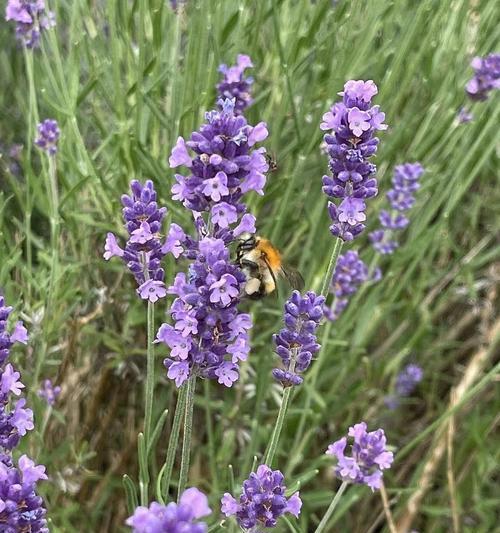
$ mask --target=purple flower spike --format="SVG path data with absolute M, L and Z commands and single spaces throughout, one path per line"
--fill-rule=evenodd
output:
M 202 492 L 195 488 L 188 488 L 182 493 L 179 503 L 170 503 L 165 506 L 153 501 L 148 508 L 142 506 L 137 507 L 133 515 L 126 520 L 126 524 L 131 527 L 134 533 L 206 533 L 208 529 L 206 523 L 196 521 L 197 519 L 207 516 L 212 512 L 208 505 L 208 501 L 206 497 Z
M 164 244 L 161 232 L 163 219 L 166 213 L 166 208 L 158 208 L 153 182 L 149 180 L 143 185 L 135 179 L 130 184 L 131 196 L 122 195 L 124 225 L 129 234 L 129 238 L 124 249 L 120 247 L 114 234 L 108 233 L 106 239 L 103 256 L 107 260 L 115 256 L 122 259 L 134 276 L 139 286 L 137 292 L 142 299 L 147 300 L 153 303 L 166 296 L 167 290 L 164 281 L 164 271 L 161 265 L 161 261 L 168 251 L 174 252 L 177 237 L 182 239 L 182 235 L 175 234 L 169 235 L 171 240 Z
M 237 56 L 237 61 L 236 65 L 229 67 L 223 63 L 219 67 L 219 71 L 223 74 L 223 78 L 217 86 L 219 98 L 226 99 L 235 100 L 235 114 L 239 115 L 252 103 L 251 86 L 253 83 L 253 78 L 250 77 L 244 78 L 244 71 L 248 68 L 253 67 L 252 61 L 248 55 L 241 54 Z
M 414 192 L 420 188 L 419 180 L 425 170 L 420 163 L 407 163 L 395 167 L 394 174 L 392 181 L 393 186 L 386 195 L 392 211 L 382 210 L 379 215 L 379 220 L 383 229 L 376 230 L 370 233 L 369 237 L 375 250 L 379 253 L 384 255 L 391 254 L 397 249 L 399 245 L 397 241 L 392 238 L 393 232 L 402 230 L 408 225 L 409 220 L 403 213 L 411 208 L 415 204 Z
M 4 299 L 0 295 L 0 525 L 1 531 L 9 532 L 26 531 L 38 533 L 48 533 L 45 517 L 46 512 L 42 498 L 36 494 L 36 485 L 39 480 L 47 479 L 44 466 L 38 466 L 25 455 L 21 456 L 16 465 L 12 457 L 12 449 L 17 446 L 21 437 L 34 428 L 32 410 L 25 407 L 27 401 L 21 396 L 25 387 L 20 380 L 21 376 L 10 363 L 6 363 L 11 349 L 15 342 L 26 343 L 28 338 L 26 330 L 21 322 L 17 322 L 9 334 L 8 321 L 13 308 L 5 306 Z
M 172 191 L 174 200 L 181 201 L 186 208 L 192 211 L 195 229 L 195 238 L 176 224 L 172 224 L 163 248 L 164 252 L 189 260 L 188 274 L 178 273 L 167 292 L 176 296 L 169 312 L 173 325 L 163 324 L 158 332 L 157 341 L 165 344 L 170 351 L 164 362 L 168 377 L 179 387 L 193 374 L 216 381 L 230 388 L 239 377 L 239 363 L 247 358 L 249 347 L 248 330 L 253 326 L 249 316 L 237 310 L 246 280 L 245 273 L 232 261 L 228 246 L 244 232 L 255 233 L 255 217 L 247 212 L 243 199 L 244 194 L 252 190 L 260 194 L 265 184 L 268 167 L 264 148 L 256 148 L 255 144 L 264 140 L 268 134 L 266 125 L 262 122 L 254 126 L 249 125 L 243 115 L 237 115 L 234 100 L 220 99 L 218 109 L 205 113 L 206 122 L 186 141 L 179 137 L 169 159 L 171 168 L 182 166 L 189 168 L 189 176 L 176 174 Z M 239 62 L 240 66 L 249 64 L 243 57 Z M 111 242 L 108 249 L 119 253 Z
M 27 48 L 34 48 L 39 46 L 40 36 L 43 31 L 55 26 L 54 14 L 46 9 L 44 0 L 8 0 L 6 8 L 5 20 L 9 21 L 11 20 L 16 22 L 16 37 L 24 43 Z
M 323 136 L 330 157 L 329 166 L 333 176 L 323 176 L 323 191 L 327 196 L 341 200 L 339 206 L 330 201 L 328 208 L 332 224 L 329 229 L 333 235 L 345 241 L 351 241 L 364 230 L 366 217 L 364 200 L 377 195 L 376 166 L 368 160 L 377 152 L 378 139 L 375 135 L 376 131 L 388 129 L 384 123 L 385 115 L 377 105 L 371 107 L 371 101 L 378 91 L 377 87 L 373 81 L 351 80 L 345 84 L 343 92 L 339 93 L 343 98 L 342 102 L 335 103 L 327 113 L 323 115 L 323 121 L 319 127 L 323 130 L 333 130 Z
M 472 100 L 486 100 L 489 94 L 492 90 L 500 88 L 500 54 L 493 53 L 483 57 L 475 57 L 472 61 L 471 65 L 474 70 L 474 76 L 466 85 L 465 91 Z
M 61 392 L 61 386 L 53 386 L 51 379 L 45 379 L 42 384 L 41 388 L 38 392 L 38 396 L 42 398 L 46 401 L 49 406 L 53 406 L 57 400 L 57 399 Z
M 350 457 L 345 455 L 348 439 L 344 437 L 330 445 L 325 454 L 334 456 L 338 461 L 334 472 L 341 480 L 369 486 L 373 492 L 381 487 L 383 474 L 382 470 L 390 468 L 393 461 L 393 453 L 386 450 L 386 439 L 384 431 L 380 429 L 368 433 L 366 422 L 361 422 L 349 428 L 348 436 L 353 438 Z
M 42 123 L 38 124 L 38 137 L 36 138 L 35 143 L 38 147 L 42 149 L 48 154 L 52 156 L 56 154 L 57 150 L 57 145 L 60 134 L 60 132 L 57 121 L 52 119 L 45 119 Z
M 399 373 L 396 379 L 395 389 L 394 393 L 385 397 L 384 401 L 387 407 L 392 410 L 397 408 L 400 404 L 400 400 L 411 395 L 417 386 L 423 379 L 423 372 L 422 368 L 415 364 L 409 364 Z
M 238 501 L 230 494 L 226 492 L 221 500 L 221 511 L 226 517 L 235 516 L 239 526 L 247 530 L 258 531 L 251 528 L 276 528 L 279 517 L 288 512 L 298 518 L 302 504 L 298 491 L 289 498 L 285 497 L 286 488 L 283 474 L 278 470 L 273 471 L 266 465 L 260 465 L 255 473 L 251 473 L 248 479 L 243 482 L 243 491 Z
M 304 379 L 299 374 L 307 370 L 311 363 L 313 357 L 320 349 L 316 336 L 316 330 L 323 315 L 323 305 L 325 300 L 323 296 L 317 296 L 314 292 L 310 291 L 303 296 L 295 290 L 285 304 L 284 322 L 285 326 L 277 335 L 272 336 L 276 347 L 275 351 L 282 361 L 284 369 L 274 368 L 273 377 L 285 387 L 300 385 Z
M 339 256 L 330 287 L 330 292 L 335 296 L 330 307 L 325 306 L 324 311 L 325 317 L 329 320 L 336 321 L 347 306 L 352 295 L 356 293 L 360 286 L 370 278 L 368 266 L 360 259 L 357 251 L 349 251 Z M 377 269 L 371 277 L 374 282 L 379 278 L 380 273 Z

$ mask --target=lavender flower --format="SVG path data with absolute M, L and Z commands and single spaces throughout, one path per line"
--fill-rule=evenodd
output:
M 55 155 L 57 151 L 57 145 L 60 134 L 60 132 L 57 121 L 52 119 L 45 119 L 42 123 L 38 124 L 37 128 L 38 132 L 38 136 L 35 140 L 35 144 L 40 148 L 47 152 L 51 156 Z
M 162 222 L 166 212 L 166 207 L 158 208 L 153 182 L 149 180 L 143 185 L 138 180 L 133 180 L 130 185 L 132 194 L 122 196 L 124 226 L 130 235 L 124 249 L 120 247 L 114 234 L 108 232 L 105 244 L 104 258 L 108 260 L 114 256 L 121 257 L 134 276 L 139 286 L 137 292 L 142 299 L 148 300 L 153 303 L 166 296 L 167 292 L 164 282 L 164 271 L 161 267 L 161 261 L 167 252 L 162 241 L 161 232 Z
M 16 322 L 10 333 L 7 323 L 13 308 L 5 306 L 4 298 L 0 296 L 0 522 L 3 526 L 2 531 L 11 532 L 24 531 L 48 533 L 42 499 L 36 493 L 36 482 L 42 479 L 47 479 L 44 466 L 37 466 L 25 455 L 21 456 L 16 466 L 13 461 L 11 451 L 18 443 L 21 437 L 33 428 L 33 412 L 25 407 L 27 401 L 20 397 L 25 386 L 20 380 L 20 375 L 10 363 L 6 363 L 12 346 L 17 342 L 27 344 L 28 334 L 22 322 Z
M 390 468 L 393 461 L 393 453 L 386 450 L 386 439 L 384 431 L 380 429 L 368 433 L 366 422 L 361 422 L 349 428 L 348 436 L 355 440 L 351 446 L 351 457 L 347 457 L 344 453 L 347 445 L 347 438 L 344 437 L 330 445 L 325 454 L 336 456 L 338 462 L 334 472 L 341 480 L 359 484 L 364 484 L 370 487 L 373 491 L 380 488 L 383 475 L 382 470 Z
M 289 498 L 285 497 L 286 488 L 283 474 L 278 470 L 273 471 L 266 465 L 260 465 L 255 473 L 251 473 L 248 479 L 243 482 L 243 490 L 238 502 L 230 493 L 225 493 L 221 501 L 221 511 L 227 517 L 235 515 L 239 525 L 244 531 L 257 533 L 257 527 L 275 528 L 279 517 L 286 513 L 290 513 L 298 518 L 302 504 L 298 491 Z
M 43 505 L 43 500 L 36 492 L 36 483 L 40 480 L 46 480 L 45 467 L 40 465 L 38 466 L 24 454 L 20 457 L 16 467 L 13 463 L 12 458 L 6 454 L 0 454 L 0 518 L 1 530 L 7 533 L 13 532 L 49 533 L 45 517 L 46 511 Z
M 304 297 L 298 291 L 294 291 L 285 304 L 284 322 L 285 326 L 278 334 L 273 336 L 273 340 L 276 346 L 275 351 L 282 360 L 284 369 L 278 368 L 273 369 L 273 377 L 285 387 L 300 385 L 304 379 L 298 374 L 304 372 L 310 366 L 313 355 L 319 351 L 320 346 L 317 342 L 316 330 L 323 315 L 323 305 L 325 300 L 323 296 L 318 296 L 310 290 Z
M 209 515 L 212 511 L 208 506 L 208 501 L 206 497 L 202 492 L 195 488 L 189 488 L 182 493 L 179 504 L 171 503 L 165 506 L 153 501 L 148 508 L 141 506 L 136 509 L 133 515 L 126 520 L 126 524 L 133 528 L 133 533 L 206 533 L 208 529 L 206 524 L 202 522 L 194 522 L 199 518 Z
M 357 251 L 349 251 L 344 254 L 339 256 L 332 280 L 330 289 L 334 296 L 334 298 L 330 307 L 324 306 L 324 312 L 325 316 L 329 321 L 336 321 L 347 306 L 352 295 L 357 292 L 359 287 L 370 278 L 374 281 L 380 279 L 381 274 L 379 269 L 375 270 L 371 277 L 369 274 L 369 270 L 366 264 L 360 258 Z
M 323 176 L 323 192 L 330 197 L 341 199 L 339 205 L 329 201 L 328 210 L 333 223 L 330 227 L 331 234 L 349 242 L 362 232 L 365 226 L 363 223 L 366 219 L 364 200 L 377 195 L 376 166 L 367 160 L 376 153 L 379 140 L 375 135 L 376 130 L 384 130 L 388 127 L 383 123 L 385 116 L 378 106 L 371 106 L 371 101 L 378 91 L 377 87 L 373 81 L 351 80 L 344 85 L 344 91 L 339 93 L 344 101 L 335 103 L 327 113 L 323 115 L 323 121 L 319 127 L 323 130 L 333 130 L 324 136 L 330 158 L 329 167 L 334 177 Z
M 261 193 L 266 179 L 264 172 L 268 170 L 264 148 L 255 149 L 254 145 L 267 137 L 267 127 L 263 122 L 253 127 L 247 124 L 245 117 L 234 115 L 234 101 L 219 102 L 221 108 L 205 114 L 207 122 L 186 142 L 180 136 L 169 159 L 170 167 L 185 166 L 191 170 L 190 176 L 175 175 L 177 183 L 172 187 L 173 197 L 193 212 L 196 237 L 191 237 L 177 224 L 171 224 L 163 250 L 191 261 L 187 275 L 179 272 L 168 292 L 177 296 L 169 310 L 174 325 L 163 324 L 157 334 L 157 342 L 164 342 L 171 352 L 164 362 L 168 376 L 179 387 L 193 372 L 206 378 L 217 379 L 220 384 L 230 387 L 239 377 L 238 363 L 247 358 L 249 351 L 248 331 L 252 325 L 250 315 L 239 313 L 237 307 L 247 278 L 240 268 L 231 261 L 228 245 L 244 232 L 255 232 L 255 217 L 245 213 L 246 208 L 242 201 L 243 194 L 251 190 Z M 189 156 L 188 147 L 195 153 L 194 157 Z
M 396 379 L 395 392 L 385 397 L 384 402 L 387 407 L 392 410 L 397 408 L 400 404 L 401 398 L 410 396 L 418 384 L 423 378 L 423 372 L 422 368 L 414 364 L 409 364 L 399 373 Z
M 370 233 L 369 237 L 375 250 L 381 254 L 392 254 L 399 246 L 397 241 L 391 238 L 393 232 L 402 230 L 408 225 L 409 219 L 402 213 L 408 210 L 414 205 L 415 201 L 413 194 L 420 186 L 419 180 L 424 171 L 424 169 L 420 163 L 407 163 L 395 167 L 394 175 L 392 180 L 393 188 L 389 190 L 386 196 L 392 209 L 392 211 L 382 210 L 379 215 L 379 220 L 383 229 L 376 230 Z
M 8 0 L 6 8 L 6 13 L 5 17 L 7 21 L 11 20 L 16 22 L 16 36 L 25 44 L 27 48 L 33 48 L 39 46 L 40 36 L 43 31 L 55 26 L 54 14 L 50 11 L 46 11 L 44 0 Z
M 474 117 L 473 114 L 464 107 L 461 107 L 457 115 L 457 119 L 459 124 L 462 124 L 467 123 L 472 121 Z
M 38 392 L 38 396 L 42 398 L 46 401 L 49 406 L 53 406 L 61 392 L 61 386 L 56 386 L 54 387 L 50 379 L 45 379 L 42 384 L 42 388 Z
M 238 54 L 236 65 L 229 67 L 224 64 L 219 65 L 219 70 L 223 75 L 223 80 L 217 85 L 218 97 L 224 99 L 226 98 L 235 100 L 235 114 L 241 114 L 253 101 L 250 93 L 253 82 L 253 78 L 250 77 L 244 78 L 244 71 L 248 68 L 253 67 L 252 61 L 248 55 Z
M 490 91 L 500 88 L 500 54 L 492 53 L 482 58 L 477 56 L 472 60 L 471 65 L 475 72 L 473 78 L 467 82 L 465 90 L 469 97 L 473 100 L 486 100 Z

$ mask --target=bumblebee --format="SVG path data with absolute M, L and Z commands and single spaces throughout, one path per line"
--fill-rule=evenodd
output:
M 244 290 L 246 296 L 252 299 L 259 299 L 272 293 L 277 290 L 277 279 L 280 275 L 285 278 L 293 289 L 303 290 L 304 285 L 304 281 L 300 273 L 293 268 L 283 264 L 281 254 L 277 248 L 267 239 L 247 233 L 242 234 L 237 247 L 237 262 L 245 274 L 247 279 Z

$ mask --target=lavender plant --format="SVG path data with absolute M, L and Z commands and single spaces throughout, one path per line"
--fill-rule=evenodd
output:
M 38 136 L 35 140 L 35 144 L 49 155 L 52 156 L 57 153 L 57 145 L 60 135 L 60 130 L 57 121 L 53 119 L 46 119 L 38 125 L 37 129 L 38 131 Z
M 208 530 L 206 523 L 197 521 L 197 519 L 207 516 L 212 512 L 208 505 L 208 501 L 206 496 L 202 492 L 195 488 L 188 488 L 181 495 L 178 503 L 170 503 L 166 506 L 153 501 L 148 507 L 140 506 L 136 508 L 133 515 L 126 520 L 128 526 L 132 527 L 133 533 L 206 533 Z
M 423 369 L 419 366 L 415 364 L 409 364 L 397 375 L 394 393 L 384 398 L 384 402 L 390 409 L 394 409 L 398 407 L 402 398 L 410 396 L 423 378 Z
M 243 481 L 242 493 L 238 500 L 226 492 L 221 500 L 221 511 L 226 517 L 235 516 L 238 524 L 247 533 L 257 533 L 262 528 L 275 528 L 280 517 L 287 512 L 298 518 L 301 509 L 302 503 L 298 492 L 293 493 L 288 499 L 285 495 L 286 491 L 283 474 L 278 470 L 273 470 L 268 466 L 264 464 L 258 467 L 256 473 L 252 472 L 247 480 Z
M 323 176 L 323 191 L 328 197 L 341 199 L 339 205 L 329 201 L 328 209 L 332 223 L 330 230 L 333 235 L 345 241 L 351 241 L 362 232 L 364 227 L 366 205 L 364 200 L 375 196 L 378 191 L 376 176 L 376 166 L 368 160 L 376 153 L 379 140 L 375 135 L 376 131 L 387 130 L 387 125 L 383 123 L 385 115 L 377 105 L 371 106 L 372 99 L 379 91 L 373 80 L 349 80 L 344 87 L 344 91 L 339 93 L 343 97 L 341 102 L 335 103 L 324 116 L 320 128 L 331 133 L 325 134 L 324 138 L 330 158 L 329 167 L 333 176 Z
M 247 68 L 253 67 L 253 63 L 248 55 L 240 54 L 237 57 L 236 65 L 229 67 L 225 64 L 221 64 L 218 71 L 222 73 L 223 77 L 217 87 L 217 91 L 220 99 L 234 99 L 234 113 L 239 115 L 243 113 L 247 107 L 251 104 L 253 100 L 251 94 L 251 87 L 254 81 L 252 77 L 245 77 L 244 73 Z
M 113 257 L 120 257 L 134 276 L 138 285 L 137 292 L 142 299 L 154 303 L 159 299 L 165 297 L 167 293 L 164 281 L 164 271 L 160 264 L 167 251 L 162 241 L 161 232 L 162 221 L 166 213 L 166 208 L 159 208 L 156 199 L 156 193 L 153 182 L 149 180 L 143 185 L 134 179 L 130 185 L 132 195 L 122 195 L 124 224 L 129 236 L 124 248 L 120 247 L 116 237 L 113 233 L 109 232 L 106 237 L 104 257 L 107 261 Z
M 334 297 L 330 305 L 324 307 L 324 314 L 327 319 L 331 321 L 336 321 L 347 306 L 351 297 L 355 294 L 361 285 L 370 279 L 377 280 L 380 278 L 380 270 L 377 268 L 371 276 L 368 267 L 363 261 L 356 250 L 350 250 L 344 254 L 339 256 L 330 287 L 330 290 Z
M 392 452 L 387 450 L 385 433 L 383 429 L 367 432 L 367 425 L 364 421 L 349 428 L 348 437 L 352 437 L 353 441 L 350 451 L 351 455 L 346 455 L 347 437 L 342 438 L 329 445 L 326 454 L 335 457 L 337 461 L 335 472 L 336 476 L 343 481 L 333 500 L 317 528 L 315 533 L 320 533 L 324 530 L 348 484 L 352 483 L 366 485 L 371 488 L 372 492 L 378 489 L 383 489 L 383 470 L 390 468 L 394 458 Z M 390 521 L 392 531 L 392 517 Z
M 188 274 L 179 272 L 167 292 L 177 296 L 169 310 L 173 324 L 161 324 L 156 340 L 165 344 L 171 350 L 164 362 L 168 376 L 179 387 L 189 379 L 185 410 L 185 432 L 181 468 L 180 492 L 186 482 L 189 459 L 189 441 L 196 376 L 216 380 L 228 388 L 239 378 L 239 363 L 247 358 L 249 350 L 248 330 L 253 326 L 249 315 L 237 309 L 246 279 L 240 268 L 231 260 L 228 246 L 244 232 L 255 233 L 255 218 L 247 212 L 242 197 L 251 190 L 263 195 L 268 167 L 265 157 L 265 148 L 254 148 L 257 143 L 264 140 L 268 134 L 265 122 L 250 126 L 243 115 L 235 115 L 235 100 L 219 100 L 219 108 L 205 114 L 206 123 L 186 141 L 179 137 L 169 159 L 170 167 L 186 166 L 191 172 L 188 176 L 175 174 L 176 184 L 172 187 L 173 199 L 181 202 L 193 215 L 195 237 L 191 236 L 175 223 L 170 226 L 164 249 L 176 258 L 182 257 L 189 261 Z M 164 471 L 164 491 L 168 489 L 179 429 L 180 411 L 184 405 L 180 401 L 177 408 Z M 194 152 L 194 156 L 189 155 L 188 148 Z
M 35 533 L 48 533 L 47 523 L 45 518 L 46 512 L 43 501 L 36 491 L 38 481 L 47 479 L 45 466 L 35 464 L 27 455 L 23 455 L 16 461 L 13 456 L 13 449 L 18 446 L 20 439 L 34 428 L 32 410 L 26 407 L 26 400 L 21 396 L 24 385 L 20 380 L 20 373 L 16 371 L 11 363 L 7 363 L 12 346 L 17 342 L 26 344 L 28 340 L 27 330 L 21 322 L 17 322 L 10 333 L 8 326 L 8 320 L 13 308 L 5 305 L 4 297 L 0 296 L 0 530 L 7 532 L 29 531 Z
M 16 37 L 28 48 L 35 48 L 39 46 L 40 38 L 43 31 L 55 26 L 55 19 L 53 13 L 47 10 L 45 4 L 45 0 L 8 0 L 6 7 L 6 12 L 5 17 L 7 21 L 14 21 L 16 24 Z
M 399 245 L 397 241 L 391 238 L 394 232 L 403 230 L 409 223 L 409 219 L 403 213 L 412 208 L 415 202 L 414 192 L 420 188 L 419 180 L 425 170 L 420 163 L 406 163 L 395 167 L 392 183 L 393 186 L 386 195 L 392 210 L 381 210 L 378 218 L 383 229 L 376 230 L 370 233 L 369 237 L 375 250 L 379 253 L 384 255 L 391 254 L 396 250 Z
M 496 53 L 492 53 L 484 57 L 476 57 L 472 60 L 471 65 L 474 70 L 474 76 L 467 82 L 465 89 L 467 94 L 472 100 L 483 101 L 487 99 L 490 92 L 496 89 L 500 89 L 500 54 Z

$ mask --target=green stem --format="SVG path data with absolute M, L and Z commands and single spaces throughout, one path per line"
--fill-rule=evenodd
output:
M 178 445 L 181 422 L 184 411 L 187 391 L 187 383 L 181 387 L 179 391 L 175 413 L 170 434 L 165 462 L 162 468 L 160 475 L 161 478 L 158 484 L 159 488 L 157 495 L 158 500 L 160 501 L 168 496 L 175 457 Z
M 51 267 L 47 305 L 47 310 L 52 313 L 55 289 L 59 265 L 59 240 L 60 228 L 59 205 L 59 200 L 56 165 L 54 156 L 49 155 L 48 160 L 48 172 L 49 180 L 48 187 L 51 200 L 51 213 L 50 217 L 51 235 L 51 246 L 52 250 L 51 263 Z
M 151 437 L 152 414 L 153 408 L 153 401 L 155 380 L 154 355 L 154 304 L 148 300 L 147 315 L 147 369 L 145 389 L 145 414 L 144 431 L 146 444 L 146 448 L 148 448 Z
M 344 481 L 337 492 L 321 521 L 316 529 L 315 533 L 320 533 L 324 530 L 328 523 L 340 499 L 348 484 L 348 483 Z
M 38 116 L 37 99 L 35 87 L 33 67 L 33 55 L 25 46 L 23 49 L 24 54 L 29 93 L 28 120 L 26 137 L 27 147 L 26 145 L 27 162 L 31 168 L 31 158 L 33 139 L 35 128 L 38 121 Z M 26 252 L 28 276 L 29 281 L 28 285 L 28 296 L 31 301 L 32 259 L 31 228 L 31 220 L 32 206 L 31 191 L 28 179 L 26 185 L 25 227 L 26 237 Z
M 276 423 L 274 427 L 273 431 L 267 451 L 265 455 L 264 462 L 267 466 L 271 467 L 278 444 L 287 411 L 292 389 L 292 387 L 286 387 L 283 391 L 282 399 Z
M 190 461 L 190 453 L 192 434 L 193 411 L 194 405 L 194 398 L 196 382 L 196 375 L 192 374 L 189 379 L 187 386 L 187 395 L 185 407 L 183 441 L 181 463 L 178 490 L 178 502 L 183 492 L 184 492 L 188 477 Z
M 333 275 L 337 262 L 339 256 L 343 245 L 343 241 L 339 238 L 336 238 L 332 251 L 326 273 L 322 284 L 321 293 L 319 293 L 325 297 L 325 299 L 328 294 L 331 282 Z

